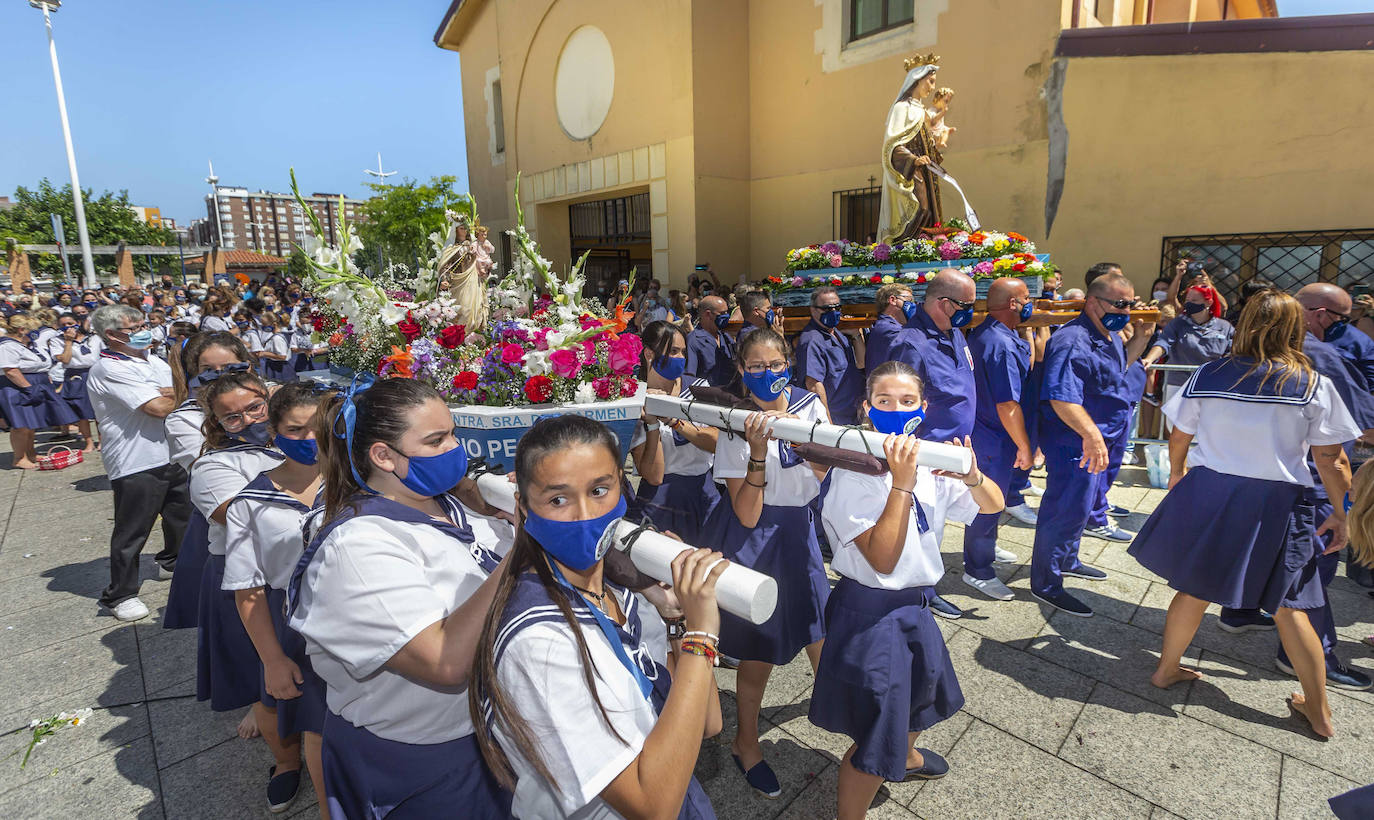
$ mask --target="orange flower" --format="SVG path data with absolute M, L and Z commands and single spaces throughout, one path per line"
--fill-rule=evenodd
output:
M 335 332 L 328 337 L 328 342 L 331 347 L 335 347 L 343 343 L 344 337 L 342 332 Z
M 1007 235 L 1010 240 L 1017 242 L 1025 242 L 1030 241 L 1025 236 L 1013 231 L 1008 231 Z
M 384 370 L 389 364 L 392 368 L 391 377 L 408 379 L 414 377 L 413 368 L 414 360 L 408 346 L 404 349 L 398 346 L 392 346 L 392 354 L 383 358 L 379 370 Z

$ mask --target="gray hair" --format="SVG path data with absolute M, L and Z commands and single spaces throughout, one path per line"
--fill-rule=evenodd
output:
M 836 295 L 838 298 L 838 292 L 836 288 L 832 286 L 822 286 L 813 290 L 810 297 L 810 304 L 813 308 L 817 306 L 821 297 L 828 295 Z
M 1122 273 L 1107 273 L 1099 276 L 1089 283 L 1087 289 L 1087 294 L 1092 296 L 1105 298 L 1106 294 L 1120 286 L 1133 287 L 1132 282 Z
M 91 315 L 90 319 L 93 331 L 104 341 L 109 341 L 108 331 L 118 329 L 126 322 L 144 320 L 144 314 L 139 310 L 128 305 L 117 304 L 98 307 Z

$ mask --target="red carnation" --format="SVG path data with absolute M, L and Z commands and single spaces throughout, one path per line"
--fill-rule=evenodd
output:
M 876 274 L 871 276 L 869 280 L 871 283 L 878 284 L 882 283 L 882 276 Z
M 842 285 L 843 281 L 841 277 L 832 277 L 830 281 L 831 285 L 836 286 Z
M 410 312 L 408 311 L 405 319 L 398 323 L 396 327 L 405 337 L 408 343 L 413 341 L 422 334 L 422 329 L 419 324 L 415 322 Z
M 542 375 L 534 375 L 527 380 L 524 387 L 525 396 L 531 402 L 537 404 L 549 401 L 553 392 L 553 382 L 549 377 Z
M 1026 263 L 1022 262 L 1019 262 L 1013 265 L 1013 270 L 1017 272 L 1022 272 L 1026 270 Z
M 925 274 L 920 274 L 917 278 L 917 284 L 925 284 L 927 280 Z
M 622 381 L 620 391 L 622 397 L 630 397 L 634 396 L 638 388 L 638 382 L 633 378 L 627 378 Z
M 476 388 L 478 384 L 478 374 L 472 371 L 462 371 L 455 376 L 452 383 L 454 388 L 460 390 L 472 390 Z
M 317 315 L 312 317 L 311 321 L 314 331 L 318 333 L 324 332 L 326 328 L 326 321 L 324 316 L 320 315 Z
M 465 340 L 465 325 L 451 325 L 442 329 L 439 333 L 437 339 L 438 344 L 444 348 L 453 349 L 463 344 Z

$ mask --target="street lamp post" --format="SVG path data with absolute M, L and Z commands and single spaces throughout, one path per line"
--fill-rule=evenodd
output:
M 49 44 L 49 49 L 63 134 L 71 181 L 75 215 L 83 259 L 84 287 L 91 289 L 98 288 L 85 215 L 82 189 L 80 185 L 57 54 L 53 34 L 50 14 L 60 8 L 61 0 L 29 0 L 31 7 L 42 10 Z

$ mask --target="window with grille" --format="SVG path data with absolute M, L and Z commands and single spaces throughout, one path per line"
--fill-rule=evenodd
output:
M 881 188 L 877 186 L 864 187 L 837 191 L 833 192 L 834 232 L 833 238 L 865 243 L 876 242 L 880 204 Z
M 899 26 L 912 23 L 914 18 L 914 0 L 849 0 L 849 32 L 848 41 L 852 42 Z
M 1230 300 L 1237 296 L 1242 285 L 1258 276 L 1289 292 L 1313 282 L 1329 282 L 1347 288 L 1353 284 L 1374 283 L 1374 228 L 1328 231 L 1308 231 L 1175 237 L 1163 238 L 1161 276 L 1172 277 L 1175 265 L 1183 256 L 1201 263 L 1218 289 Z

